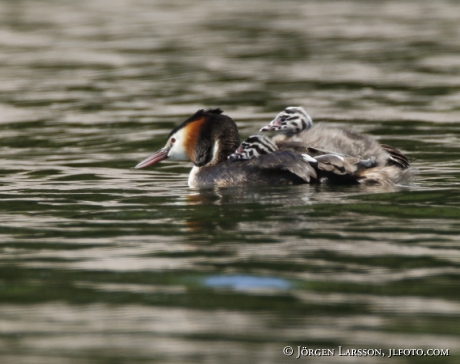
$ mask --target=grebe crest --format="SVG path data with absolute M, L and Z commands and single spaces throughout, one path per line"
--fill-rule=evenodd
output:
M 305 110 L 301 107 L 288 107 L 278 114 L 275 119 L 270 122 L 270 124 L 260 129 L 260 131 L 279 131 L 286 134 L 296 134 L 301 132 L 301 131 L 310 129 L 313 125 L 312 119 Z

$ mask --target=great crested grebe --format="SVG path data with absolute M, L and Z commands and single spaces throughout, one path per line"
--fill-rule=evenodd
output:
M 284 143 L 294 143 L 310 147 L 312 150 L 317 149 L 355 157 L 365 160 L 371 159 L 375 161 L 374 167 L 364 171 L 367 180 L 361 180 L 365 183 L 392 184 L 404 182 L 411 177 L 410 163 L 407 157 L 399 150 L 391 146 L 380 144 L 372 137 L 354 132 L 340 127 L 329 126 L 323 123 L 314 124 L 311 118 L 302 107 L 288 107 L 281 112 L 266 126 L 259 130 L 280 132 L 272 140 L 277 145 Z
M 364 178 L 361 172 L 375 166 L 375 160 L 372 158 L 364 160 L 339 153 L 324 151 L 315 148 L 311 148 L 294 143 L 285 142 L 277 145 L 268 137 L 260 135 L 252 135 L 242 142 L 236 151 L 227 158 L 234 160 L 245 160 L 256 159 L 263 155 L 275 152 L 279 150 L 290 150 L 294 152 L 301 153 L 302 157 L 312 165 L 316 170 L 320 183 L 330 182 L 335 183 L 359 183 Z
M 230 117 L 223 115 L 220 109 L 197 110 L 197 112 L 171 131 L 164 147 L 138 164 L 135 168 L 144 168 L 168 158 L 174 160 L 190 160 L 194 165 L 189 176 L 188 185 L 192 187 L 247 185 L 285 185 L 309 183 L 317 180 L 317 175 L 315 170 L 301 154 L 286 150 L 262 155 L 260 158 L 248 160 L 237 163 L 227 158 L 239 147 L 239 136 L 236 124 Z

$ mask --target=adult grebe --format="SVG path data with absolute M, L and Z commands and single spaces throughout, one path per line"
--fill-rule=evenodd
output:
M 281 185 L 302 184 L 317 181 L 317 175 L 315 170 L 301 154 L 287 150 L 263 155 L 259 158 L 236 163 L 227 157 L 239 147 L 239 136 L 236 124 L 230 117 L 223 115 L 220 109 L 197 110 L 197 112 L 170 132 L 165 147 L 155 153 L 138 164 L 135 168 L 144 168 L 168 158 L 175 160 L 191 160 L 194 166 L 189 176 L 189 187 L 227 186 L 240 185 Z

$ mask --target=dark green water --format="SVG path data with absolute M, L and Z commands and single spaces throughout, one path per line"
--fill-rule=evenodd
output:
M 460 41 L 460 4 L 452 1 L 205 1 L 139 1 L 105 0 L 61 1 L 0 1 L 0 148 L 2 159 L 0 186 L 0 363 L 226 363 L 458 363 L 460 359 Z M 303 105 L 315 119 L 374 135 L 380 141 L 404 150 L 419 173 L 412 185 L 388 190 L 377 188 L 311 186 L 193 190 L 186 187 L 189 164 L 168 161 L 149 170 L 135 170 L 131 167 L 164 144 L 168 131 L 199 108 L 218 106 L 236 120 L 243 137 L 255 133 L 285 106 Z M 338 347 L 349 348 L 401 349 L 449 349 L 449 356 L 347 357 L 338 355 Z M 335 349 L 335 356 L 296 358 L 298 347 Z M 292 357 L 283 356 L 282 349 L 289 344 L 297 351 Z

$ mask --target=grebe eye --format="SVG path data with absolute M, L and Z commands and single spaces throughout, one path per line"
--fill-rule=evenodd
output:
M 176 141 L 176 139 L 175 138 L 171 138 L 171 143 L 175 143 Z

